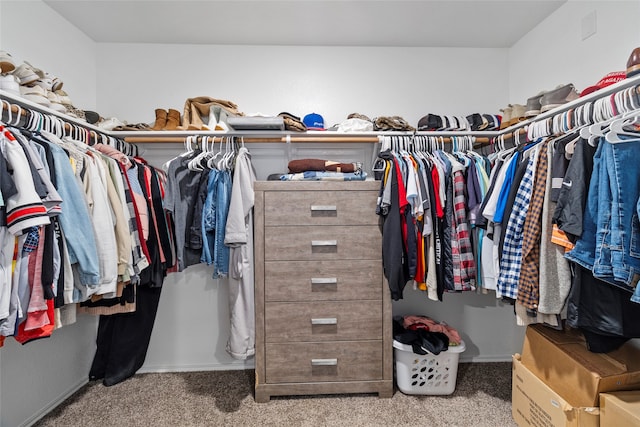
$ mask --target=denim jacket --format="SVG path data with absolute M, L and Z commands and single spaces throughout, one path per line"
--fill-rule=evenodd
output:
M 81 284 L 92 286 L 100 284 L 100 272 L 99 261 L 93 227 L 84 195 L 70 165 L 69 158 L 65 151 L 54 143 L 49 143 L 55 164 L 56 183 L 58 192 L 63 200 L 59 217 L 61 225 L 67 245 L 71 264 L 78 263 L 78 271 Z M 47 133 L 46 138 L 54 138 Z
M 224 243 L 226 222 L 228 213 L 231 193 L 231 176 L 229 171 L 221 171 L 213 169 L 209 173 L 208 179 L 207 192 L 202 217 L 202 226 L 203 248 L 201 261 L 210 264 L 214 264 L 213 278 L 228 277 L 229 255 L 229 249 Z

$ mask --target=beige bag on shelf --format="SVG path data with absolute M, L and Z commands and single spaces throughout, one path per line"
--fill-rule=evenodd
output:
M 244 114 L 238 110 L 237 105 L 230 101 L 217 99 L 205 96 L 187 99 L 184 106 L 184 111 L 182 119 L 182 128 L 189 130 L 215 130 L 219 117 L 236 116 L 243 116 Z M 212 116 L 212 111 L 219 113 Z M 213 124 L 213 129 L 209 126 Z M 223 110 L 224 114 L 220 114 Z

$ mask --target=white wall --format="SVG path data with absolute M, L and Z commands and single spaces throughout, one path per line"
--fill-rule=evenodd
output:
M 543 90 L 550 90 L 561 84 L 573 83 L 578 91 L 595 84 L 606 74 L 613 71 L 625 71 L 628 58 L 634 48 L 640 46 L 640 26 L 638 22 L 640 15 L 640 0 L 612 1 L 583 1 L 569 0 L 548 18 L 532 30 L 509 49 L 509 102 L 525 104 L 527 99 Z M 582 40 L 582 22 L 584 18 L 594 12 L 596 17 L 596 34 Z
M 4 427 L 27 425 L 48 412 L 88 382 L 88 374 L 95 350 L 95 333 L 97 325 L 97 317 L 88 315 L 79 315 L 76 323 L 54 331 L 51 337 L 21 345 L 11 338 L 6 338 L 4 347 L 0 351 L 0 382 L 1 396 L 0 425 Z
M 230 100 L 238 104 L 240 111 L 276 114 L 284 110 L 302 117 L 313 110 L 323 115 L 326 123 L 333 124 L 345 119 L 349 113 L 358 112 L 373 117 L 380 115 L 400 115 L 414 125 L 426 113 L 465 115 L 475 112 L 495 112 L 508 101 L 506 86 L 508 67 L 505 49 L 379 48 L 345 47 L 247 46 L 199 46 L 131 44 L 98 44 L 98 88 L 99 110 L 105 117 L 113 115 L 130 122 L 154 122 L 154 108 L 173 108 L 182 111 L 186 98 L 203 95 Z M 167 277 L 144 371 L 235 368 L 254 365 L 252 359 L 245 364 L 232 359 L 223 351 L 229 332 L 226 281 L 211 280 L 211 268 L 197 266 Z M 394 304 L 396 313 L 429 314 L 460 328 L 470 349 L 462 356 L 463 360 L 509 360 L 512 353 L 521 350 L 522 328 L 516 327 L 511 307 L 503 307 L 493 296 L 471 295 L 446 297 L 444 304 L 434 303 L 408 293 L 406 300 Z M 344 161 L 361 161 L 370 166 L 375 147 L 366 144 L 310 146 L 301 144 L 293 146 L 256 144 L 250 148 L 260 179 L 284 170 L 288 159 L 318 156 Z M 183 148 L 145 144 L 145 157 L 153 164 L 159 165 L 180 152 Z
M 85 110 L 93 110 L 96 106 L 96 54 L 94 42 L 40 0 L 1 0 L 0 5 L 0 48 L 10 53 L 16 61 L 16 66 L 25 61 L 61 79 L 64 83 L 63 88 L 69 95 L 75 107 Z
M 52 337 L 21 346 L 10 338 L 6 339 L 4 347 L 0 351 L 0 425 L 9 427 L 25 425 L 38 418 L 60 402 L 88 380 L 88 373 L 95 349 L 95 333 L 98 319 L 92 316 L 79 316 L 77 324 L 54 331 Z M 41 1 L 11 1 L 1 0 L 0 5 L 0 48 L 10 53 L 19 64 L 24 60 L 62 79 L 66 90 L 77 107 L 87 109 L 96 108 L 96 61 L 93 41 L 67 22 Z
M 115 115 L 130 122 L 154 122 L 154 108 L 174 108 L 182 112 L 187 97 L 206 96 L 234 101 L 244 113 L 260 112 L 274 115 L 286 111 L 301 117 L 310 112 L 322 114 L 327 124 L 332 125 L 345 119 L 349 113 L 357 112 L 370 117 L 400 115 L 415 126 L 420 118 L 428 113 L 466 115 L 474 112 L 495 113 L 507 100 L 507 57 L 505 49 L 338 47 L 166 45 L 142 44 L 98 44 L 98 95 L 100 112 L 106 116 Z

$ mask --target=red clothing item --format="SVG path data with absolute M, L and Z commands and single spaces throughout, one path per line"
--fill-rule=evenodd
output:
M 456 329 L 443 322 L 438 322 L 426 316 L 419 316 L 415 315 L 413 316 L 405 316 L 403 320 L 403 325 L 406 329 L 411 330 L 424 329 L 433 332 L 441 332 L 447 335 L 451 344 L 459 345 L 462 341 L 460 336 Z
M 433 183 L 435 199 L 436 214 L 438 218 L 444 218 L 444 213 L 441 200 L 439 194 L 439 175 L 436 166 L 434 165 L 431 170 L 431 172 Z
M 426 265 L 424 246 L 424 239 L 418 229 L 417 231 L 417 264 L 415 278 L 416 282 L 423 285 L 426 281 Z
M 28 280 L 31 293 L 27 312 L 27 317 L 23 324 L 25 330 L 34 330 L 45 326 L 51 324 L 53 319 L 48 316 L 48 305 L 44 297 L 44 291 L 41 279 L 42 269 L 41 271 L 44 247 L 44 234 L 41 227 L 39 230 L 39 242 L 35 251 L 30 252 L 28 256 Z
M 22 344 L 26 344 L 30 341 L 51 336 L 52 333 L 55 328 L 55 323 L 54 318 L 55 314 L 54 309 L 54 299 L 46 300 L 47 304 L 46 316 L 48 317 L 49 323 L 41 327 L 30 330 L 25 330 L 26 321 L 19 325 L 17 334 L 14 336 L 15 340 Z
M 146 195 L 148 206 L 153 206 L 149 209 L 155 230 L 159 230 L 158 223 L 153 205 L 153 199 L 151 187 L 151 181 L 152 177 L 151 172 L 148 166 L 140 165 L 137 167 L 143 167 L 145 181 Z M 166 262 L 166 258 L 164 254 L 163 248 L 159 233 L 156 231 L 156 238 L 160 256 L 160 261 L 164 264 Z
M 395 170 L 397 175 L 398 187 L 398 192 L 399 206 L 402 228 L 403 243 L 405 248 L 407 247 L 407 225 L 405 217 L 405 211 L 409 203 L 406 198 L 406 189 L 404 183 L 402 174 L 398 160 L 394 156 Z
M 146 240 L 144 237 L 142 229 L 142 225 L 140 221 L 140 216 L 138 207 L 135 199 L 133 190 L 131 189 L 131 185 L 124 165 L 120 164 L 120 166 L 123 172 L 123 176 L 125 184 L 126 184 L 131 195 L 131 202 L 134 209 L 137 228 L 138 233 L 141 247 L 143 254 L 149 263 L 151 265 L 151 258 L 146 244 Z

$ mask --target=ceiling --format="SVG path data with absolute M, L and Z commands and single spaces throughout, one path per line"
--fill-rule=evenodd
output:
M 509 47 L 562 5 L 567 0 L 526 0 L 478 1 L 392 0 L 379 1 L 361 0 L 211 0 L 135 1 L 113 0 L 43 0 L 53 9 L 97 43 L 152 43 L 250 45 L 456 47 L 475 47 L 502 48 Z

